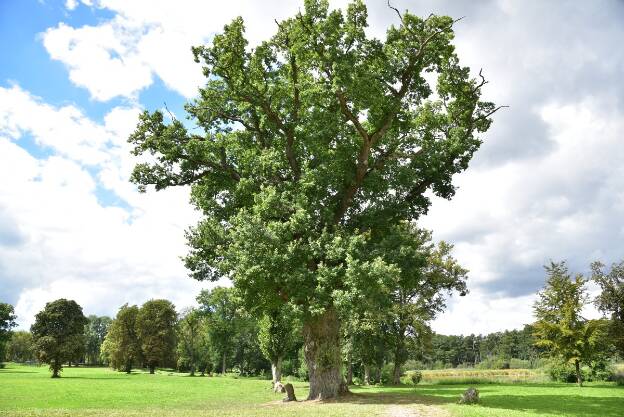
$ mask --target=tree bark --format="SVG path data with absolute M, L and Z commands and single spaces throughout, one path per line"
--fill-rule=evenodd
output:
M 155 365 L 151 364 L 149 366 L 149 372 L 150 374 L 154 374 L 155 372 Z
M 392 384 L 395 385 L 400 385 L 401 381 L 400 382 L 401 370 L 401 364 L 396 362 L 394 364 L 393 373 L 393 377 Z
M 226 354 L 224 351 L 222 358 L 222 374 L 225 375 L 226 371 Z
M 347 391 L 341 374 L 340 325 L 336 312 L 333 308 L 329 308 L 322 314 L 308 320 L 303 327 L 305 357 L 308 367 L 310 388 L 308 400 L 325 400 L 335 398 Z
M 370 385 L 370 365 L 366 364 L 364 366 L 364 384 L 366 385 Z
M 128 374 L 132 373 L 131 372 L 132 367 L 132 363 L 131 362 L 127 362 L 129 363 L 126 363 L 125 368 L 125 372 Z
M 277 382 L 281 382 L 282 368 L 282 358 L 278 358 L 276 361 L 272 362 L 271 366 L 272 374 L 272 381 L 274 387 Z
M 577 379 L 577 384 L 578 382 L 579 387 L 582 387 L 582 377 L 580 368 L 580 364 L 579 360 L 575 360 L 575 367 Z

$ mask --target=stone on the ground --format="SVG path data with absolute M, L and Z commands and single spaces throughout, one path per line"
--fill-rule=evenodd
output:
M 459 403 L 462 404 L 475 404 L 479 402 L 479 392 L 476 388 L 472 387 L 470 387 L 461 395 Z
M 285 392 L 284 385 L 280 382 L 279 381 L 275 383 L 273 388 L 275 393 L 283 393 Z
M 288 383 L 284 385 L 284 389 L 287 395 L 285 399 L 282 401 L 286 402 L 293 401 L 297 401 L 294 391 L 294 386 L 290 383 Z

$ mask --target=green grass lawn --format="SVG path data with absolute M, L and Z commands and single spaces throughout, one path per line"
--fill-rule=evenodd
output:
M 275 394 L 269 389 L 270 381 L 247 378 L 213 377 L 190 377 L 180 374 L 159 373 L 154 375 L 139 372 L 128 375 L 101 368 L 65 368 L 60 379 L 50 379 L 47 367 L 29 367 L 9 364 L 6 369 L 0 369 L 0 416 L 64 416 L 68 417 L 97 416 L 246 416 L 402 416 L 499 416 L 524 417 L 537 416 L 570 417 L 591 416 L 624 417 L 624 388 L 609 384 L 591 384 L 583 388 L 561 384 L 490 384 L 478 386 L 483 402 L 477 406 L 461 406 L 456 403 L 460 394 L 466 387 L 459 385 L 420 385 L 416 387 L 352 387 L 353 394 L 338 402 L 322 403 L 315 402 L 281 403 L 282 394 Z M 307 396 L 307 383 L 295 383 L 296 393 L 301 400 Z

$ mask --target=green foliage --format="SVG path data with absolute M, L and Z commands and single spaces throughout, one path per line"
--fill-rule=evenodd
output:
M 209 367 L 211 353 L 210 348 L 208 322 L 199 309 L 189 309 L 183 313 L 178 323 L 177 329 L 178 339 L 177 353 L 178 361 L 178 368 L 183 367 L 189 371 L 191 376 L 195 375 L 195 371 L 199 370 L 203 375 Z
M 282 308 L 263 315 L 259 322 L 259 328 L 258 339 L 261 351 L 268 360 L 274 363 L 282 359 L 295 343 L 296 339 L 295 333 L 300 330 L 293 313 L 288 308 Z
M 7 345 L 6 353 L 7 352 L 6 358 L 10 361 L 21 363 L 30 362 L 34 361 L 36 359 L 35 354 L 35 349 L 32 334 L 27 331 L 14 331 Z
M 125 303 L 119 310 L 115 318 L 111 323 L 104 341 L 101 348 L 101 354 L 103 358 L 113 369 L 122 370 L 129 373 L 133 366 L 139 365 L 142 357 L 140 344 L 137 327 L 137 318 L 139 311 L 138 306 L 129 306 Z
M 87 364 L 96 365 L 101 364 L 101 348 L 112 321 L 110 317 L 104 316 L 100 317 L 93 315 L 89 315 L 87 318 L 88 322 L 85 328 L 86 347 L 85 348 L 85 360 Z
M 604 265 L 599 262 L 595 262 L 591 264 L 592 274 L 592 279 L 601 287 L 601 294 L 596 298 L 595 303 L 600 311 L 611 316 L 611 321 L 609 329 L 609 336 L 618 350 L 621 357 L 624 357 L 624 260 L 619 263 L 614 263 L 607 274 L 604 270 Z
M 575 363 L 578 384 L 582 384 L 583 376 L 580 371 L 580 364 L 588 364 L 592 361 L 604 357 L 608 349 L 608 344 L 607 332 L 608 324 L 606 320 L 586 320 L 581 317 L 581 310 L 587 302 L 587 297 L 584 278 L 580 275 L 571 278 L 564 262 L 558 264 L 553 263 L 545 268 L 548 274 L 545 288 L 538 294 L 539 297 L 534 306 L 537 321 L 534 325 L 534 333 L 537 345 L 545 348 L 551 357 L 559 358 L 565 363 Z
M 144 362 L 149 368 L 152 374 L 156 366 L 170 366 L 174 364 L 174 357 L 176 345 L 176 338 L 175 329 L 177 322 L 177 314 L 174 306 L 170 301 L 161 299 L 147 301 L 141 306 L 136 317 L 136 332 L 141 346 L 142 358 Z
M 453 176 L 465 170 L 481 142 L 478 135 L 490 127 L 495 105 L 480 100 L 484 79 L 471 79 L 469 68 L 461 66 L 453 45 L 453 19 L 432 15 L 425 19 L 404 12 L 398 25 L 388 28 L 385 39 L 367 38 L 367 9 L 361 1 L 353 1 L 345 12 L 329 10 L 327 1 L 308 0 L 302 13 L 278 23 L 275 36 L 249 49 L 242 18 L 236 18 L 214 37 L 211 44 L 193 48 L 196 61 L 202 63 L 206 81 L 197 99 L 185 106 L 190 118 L 201 130 L 190 133 L 178 119 L 165 125 L 162 112 L 144 113 L 129 140 L 136 155 L 152 155 L 153 163 L 137 164 L 131 178 L 143 191 L 148 185 L 160 189 L 178 185 L 192 185 L 192 203 L 206 215 L 187 235 L 191 250 L 184 262 L 194 278 L 215 280 L 225 276 L 231 278 L 247 308 L 264 314 L 288 302 L 303 312 L 304 324 L 347 300 L 378 296 L 380 277 L 396 277 L 399 268 L 382 259 L 370 260 L 364 247 L 380 242 L 394 227 L 417 219 L 430 208 L 430 194 L 449 199 L 454 195 Z M 430 73 L 438 74 L 436 86 L 428 81 Z
M 14 309 L 12 305 L 5 303 L 0 303 L 0 363 L 2 363 L 5 357 L 6 347 L 7 342 L 11 339 L 12 332 L 11 329 L 16 326 L 15 320 Z
M 419 384 L 422 379 L 422 372 L 417 370 L 407 371 L 406 375 L 411 383 L 415 385 Z
M 46 304 L 45 308 L 36 315 L 35 322 L 31 327 L 36 353 L 39 360 L 50 365 L 50 369 L 53 373 L 51 377 L 58 377 L 64 363 L 70 361 L 78 361 L 84 353 L 85 345 L 84 329 L 87 321 L 80 306 L 74 300 L 59 299 Z

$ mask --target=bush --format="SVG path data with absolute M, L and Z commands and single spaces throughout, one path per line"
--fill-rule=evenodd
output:
M 477 388 L 471 387 L 466 390 L 460 397 L 459 403 L 462 404 L 477 404 L 479 401 L 479 392 Z
M 394 366 L 394 364 L 390 363 L 386 363 L 381 369 L 381 373 L 380 380 L 381 384 L 390 384 L 392 381 Z
M 595 361 L 591 363 L 590 368 L 588 381 L 612 381 L 615 374 L 615 369 L 611 363 L 607 361 Z
M 415 385 L 417 385 L 422 379 L 422 374 L 420 371 L 416 370 L 414 371 L 412 371 L 408 372 L 408 376 L 411 382 Z
M 624 386 L 624 371 L 620 371 L 615 373 L 612 375 L 612 380 L 619 386 Z
M 567 363 L 554 362 L 549 365 L 548 370 L 548 374 L 553 381 L 569 383 L 577 383 L 577 377 L 574 365 Z M 581 371 L 581 376 L 584 381 L 591 381 L 589 372 L 584 367 Z

